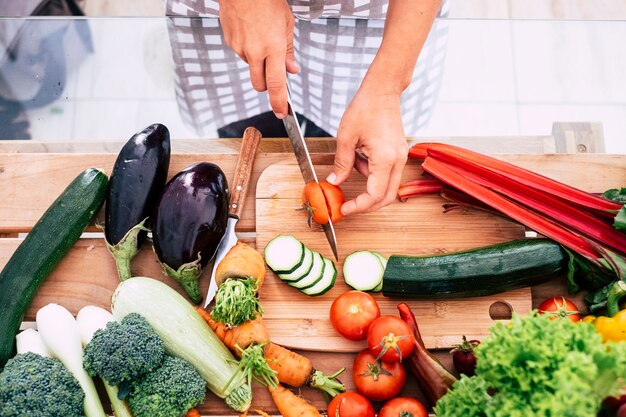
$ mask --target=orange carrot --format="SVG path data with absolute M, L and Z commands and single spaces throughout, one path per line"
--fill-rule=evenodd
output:
M 283 417 L 321 417 L 321 415 L 317 409 L 302 397 L 298 396 L 291 391 L 279 384 L 276 388 L 268 387 L 273 400 Z
M 270 415 L 263 411 L 259 409 L 255 409 L 254 412 L 255 412 L 261 416 L 262 417 L 271 417 Z
M 269 335 L 266 328 L 263 323 L 262 318 L 259 316 L 255 319 L 229 329 L 225 324 L 214 320 L 208 312 L 200 307 L 195 308 L 209 326 L 215 333 L 232 352 L 239 357 L 241 351 L 235 347 L 238 346 L 243 350 L 253 343 L 262 344 L 269 342 Z
M 201 417 L 201 415 L 197 409 L 193 408 L 189 410 L 185 416 L 186 417 Z
M 300 387 L 306 385 L 309 381 L 311 375 L 314 371 L 313 365 L 309 359 L 297 353 L 271 342 L 265 346 L 264 352 L 264 356 L 271 368 L 276 371 L 279 381 L 284 384 L 294 387 Z

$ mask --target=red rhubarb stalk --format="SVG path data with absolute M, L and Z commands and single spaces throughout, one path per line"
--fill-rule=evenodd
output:
M 602 245 L 609 247 L 621 255 L 626 256 L 626 234 L 622 233 L 610 225 L 587 213 L 578 209 L 577 207 L 566 203 L 562 200 L 546 193 L 525 185 L 497 172 L 493 172 L 482 166 L 469 163 L 465 161 L 456 161 L 447 165 L 471 181 L 489 188 L 529 208 L 534 211 L 549 217 L 561 224 L 567 229 L 572 230 Z
M 456 165 L 458 161 L 466 161 L 490 169 L 526 185 L 552 194 L 578 205 L 597 210 L 616 212 L 620 210 L 622 205 L 590 193 L 578 189 L 534 172 L 495 158 L 451 145 L 436 143 L 421 143 L 413 146 L 408 155 L 422 159 L 429 155 L 438 159 L 448 161 Z
M 443 184 L 439 180 L 433 179 L 421 179 L 402 184 L 399 188 L 398 192 L 398 196 L 401 200 L 405 200 L 408 198 L 423 194 L 428 194 L 437 193 L 441 191 Z
M 431 354 L 426 348 L 423 341 L 415 318 L 409 306 L 405 302 L 398 305 L 400 317 L 408 324 L 412 331 L 415 339 L 415 344 L 414 349 L 410 356 L 404 360 L 410 370 L 415 376 L 419 386 L 422 390 L 431 405 L 435 405 L 438 399 L 445 395 L 456 379 L 441 363 L 438 359 Z
M 450 168 L 446 163 L 427 157 L 422 166 L 424 170 L 449 185 L 460 189 L 471 196 L 497 209 L 507 216 L 543 235 L 552 239 L 566 247 L 595 262 L 601 257 L 591 244 L 586 240 L 564 228 L 560 225 L 534 212 L 487 188 L 468 179 L 463 175 Z

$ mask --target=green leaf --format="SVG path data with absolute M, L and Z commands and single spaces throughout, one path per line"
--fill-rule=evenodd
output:
M 626 204 L 626 188 L 623 188 L 619 189 L 610 189 L 606 191 L 602 194 L 602 196 L 608 199 L 615 201 L 619 203 Z
M 626 230 L 626 205 L 624 205 L 617 214 L 614 219 L 614 227 L 619 230 Z

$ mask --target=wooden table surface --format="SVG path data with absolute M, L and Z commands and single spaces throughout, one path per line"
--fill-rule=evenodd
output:
M 93 166 L 103 168 L 109 173 L 117 155 L 112 148 L 100 153 L 50 152 L 35 143 L 27 143 L 21 148 L 15 144 L 3 143 L 0 147 L 0 251 L 0 266 L 4 265 L 22 239 L 18 234 L 29 230 L 43 212 L 62 190 L 82 169 Z M 626 156 L 589 154 L 579 155 L 551 155 L 539 158 L 535 155 L 513 155 L 505 158 L 533 170 L 541 171 L 557 179 L 563 179 L 581 188 L 596 192 L 626 184 Z M 256 218 L 254 201 L 256 183 L 263 170 L 272 164 L 292 158 L 287 141 L 270 139 L 263 144 L 258 155 L 243 216 L 238 225 L 239 238 L 255 245 Z M 27 314 L 26 320 L 33 319 L 35 310 L 56 297 L 58 303 L 64 305 L 75 313 L 83 305 L 88 297 L 79 293 L 85 288 L 72 290 L 68 287 L 67 276 L 56 271 L 44 285 Z M 220 141 L 223 145 L 219 152 L 187 153 L 183 149 L 179 154 L 174 143 L 170 175 L 193 163 L 206 160 L 218 163 L 230 179 L 237 159 L 238 140 Z M 567 293 L 564 277 L 560 277 L 532 288 L 532 303 L 535 308 L 544 298 Z M 334 364 L 351 364 L 353 353 L 342 353 L 304 352 L 316 365 L 328 372 Z M 331 160 L 335 141 L 322 139 L 311 140 L 314 163 Z M 267 394 L 258 386 L 255 390 L 254 406 L 275 413 L 275 408 Z M 102 245 L 100 237 L 90 236 L 78 242 L 75 249 L 77 253 L 96 249 Z M 206 406 L 200 408 L 203 414 L 214 416 L 228 413 L 217 401 L 208 401 Z M 320 394 L 303 388 L 300 393 L 320 408 L 324 408 L 324 402 Z M 410 380 L 403 393 L 423 398 L 414 381 Z M 452 369 L 450 355 L 445 351 L 434 352 L 448 368 Z M 63 272 L 72 271 L 76 259 L 61 262 L 59 270 Z M 91 292 L 97 292 L 102 290 L 97 281 L 89 282 Z M 140 258 L 150 256 L 145 247 L 137 264 L 143 265 L 149 262 Z M 493 314 L 499 318 L 506 317 L 506 309 L 496 309 Z M 582 294 L 570 296 L 582 306 Z M 343 381 L 351 386 L 348 368 Z

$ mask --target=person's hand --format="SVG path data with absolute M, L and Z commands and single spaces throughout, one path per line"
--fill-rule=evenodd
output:
M 402 124 L 399 93 L 382 94 L 362 87 L 357 93 L 343 115 L 337 134 L 337 148 L 333 170 L 326 180 L 337 185 L 343 183 L 350 175 L 353 167 L 368 179 L 365 192 L 359 195 L 353 200 L 347 201 L 342 207 L 342 214 L 347 215 L 376 210 L 394 201 L 401 181 L 402 172 L 407 160 L 408 146 Z
M 225 40 L 230 48 L 249 65 L 251 81 L 253 88 L 260 92 L 267 90 L 269 95 L 271 107 L 278 118 L 284 118 L 288 111 L 286 81 L 286 71 L 290 73 L 296 73 L 300 70 L 295 59 L 293 47 L 294 17 L 286 0 L 220 0 L 220 23 L 223 29 Z

